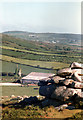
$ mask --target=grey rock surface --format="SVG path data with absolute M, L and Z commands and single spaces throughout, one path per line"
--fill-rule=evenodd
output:
M 50 85 L 40 86 L 39 93 L 40 95 L 45 96 L 49 98 L 54 91 L 56 87 L 56 85 L 52 84 Z
M 58 75 L 63 77 L 68 76 L 69 76 L 73 73 L 72 72 L 71 68 L 63 68 L 65 69 L 60 69 L 57 73 Z
M 67 108 L 69 106 L 67 104 L 63 104 L 63 105 L 58 106 L 60 107 L 55 107 L 56 110 L 61 111 Z
M 63 101 L 64 101 L 70 98 L 76 94 L 79 96 L 81 96 L 81 90 L 79 89 L 67 88 L 64 86 L 59 86 L 61 87 L 57 87 L 51 96 L 52 99 L 57 99 Z
M 58 70 L 57 75 L 56 75 L 49 79 L 48 80 L 47 85 L 46 82 L 43 86 L 43 83 L 41 87 L 40 85 L 39 94 L 41 95 L 56 101 L 56 100 L 63 101 L 67 101 L 77 96 L 79 98 L 83 98 L 83 91 L 82 93 L 83 89 L 83 68 L 82 64 L 75 62 L 73 62 L 70 66 L 69 68 L 66 68 Z M 50 82 L 50 86 L 49 84 Z
M 57 83 L 58 85 L 59 82 L 64 80 L 65 78 L 64 77 L 56 76 L 51 79 L 55 82 L 53 83 Z
M 83 64 L 75 62 L 74 62 L 69 66 L 72 68 L 79 68 L 83 69 Z

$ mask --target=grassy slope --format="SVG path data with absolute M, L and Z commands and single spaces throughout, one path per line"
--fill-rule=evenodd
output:
M 21 87 L 11 86 L 13 87 L 9 86 L 3 86 L 2 89 L 2 95 L 5 96 L 11 97 L 10 96 L 10 95 L 21 96 L 25 95 L 30 96 L 34 96 L 39 94 L 39 90 L 34 90 L 35 87 L 32 86 L 28 87 Z M 39 88 L 38 85 L 37 87 Z
M 23 64 L 22 66 L 28 65 L 35 66 L 39 65 L 41 67 L 51 68 L 54 67 L 54 69 L 58 69 L 64 67 L 68 67 L 69 65 L 65 63 L 72 63 L 74 61 L 80 62 L 80 51 L 81 50 L 75 51 L 79 48 L 75 46 L 74 47 L 70 46 L 71 50 L 69 51 L 63 49 L 64 46 L 59 44 L 51 44 L 45 43 L 34 41 L 28 41 L 21 39 L 6 35 L 3 35 L 2 40 L 2 45 L 4 46 L 0 46 L 2 49 L 3 47 L 2 52 L 4 56 L 3 55 L 3 60 L 8 61 L 10 62 L 5 62 L 5 67 L 3 67 L 3 71 L 7 71 L 8 66 L 9 64 L 9 68 L 11 68 L 11 70 L 10 70 L 8 71 L 13 71 L 12 69 L 14 68 L 16 67 L 12 66 L 12 68 L 11 67 L 11 63 L 13 65 L 15 65 L 14 63 L 15 63 L 19 63 L 20 65 Z M 29 73 L 29 72 L 38 70 L 42 72 L 42 71 L 45 72 L 49 72 L 46 70 L 37 68 L 33 68 L 29 66 L 26 66 L 27 68 L 27 70 L 24 66 L 23 71 L 24 71 L 24 67 L 26 72 L 23 73 Z M 66 49 L 69 46 L 65 46 Z M 13 64 L 12 62 L 14 62 Z M 71 52 L 72 51 L 74 52 Z M 57 62 L 58 61 L 60 62 Z
M 26 50 L 13 48 L 9 47 L 4 46 L 0 47 L 4 49 L 2 49 L 2 54 L 4 55 L 13 57 L 18 58 L 31 60 L 44 61 L 52 61 L 50 62 L 56 61 L 66 63 L 70 63 L 74 61 L 75 61 L 79 62 L 81 57 L 82 60 L 82 58 L 80 52 L 72 52 L 71 54 L 71 51 L 67 52 L 60 52 L 62 51 L 58 52 L 54 53 L 56 54 L 52 53 L 41 52 L 37 52 Z
M 2 45 L 5 46 L 16 48 L 18 48 L 22 50 L 23 49 L 32 50 L 30 51 L 34 50 L 32 51 L 38 51 L 43 52 L 41 51 L 46 52 L 53 52 L 51 53 L 55 52 L 54 53 L 56 52 L 55 49 L 56 51 L 57 49 L 57 53 L 60 48 L 61 52 L 65 52 L 67 50 L 63 49 L 63 47 L 67 48 L 70 47 L 70 49 L 78 51 L 76 50 L 81 47 L 66 45 L 65 45 L 58 43 L 55 44 L 51 43 L 47 43 L 38 41 L 34 41 L 24 40 L 19 38 L 11 37 L 13 36 L 4 35 L 3 33 L 2 41 Z
M 56 53 L 55 54 L 51 53 L 39 52 L 31 51 L 27 50 L 19 49 L 14 48 L 5 46 L 0 46 L 0 48 L 4 49 L 9 50 L 20 52 L 24 52 L 21 54 L 26 53 L 30 53 L 31 54 L 40 55 L 51 56 L 55 56 L 68 57 L 68 56 L 69 55 L 65 55 Z M 77 56 L 72 56 L 70 55 L 69 57 L 77 57 L 77 59 L 80 55 L 79 56 L 75 55 Z
M 42 46 L 41 48 L 42 44 L 41 42 L 34 41 L 30 41 L 26 40 L 28 41 L 18 38 L 12 37 L 13 36 L 3 35 L 2 40 L 2 45 L 6 45 L 5 46 L 18 48 L 30 50 L 37 50 L 44 51 L 45 50 L 43 45 L 43 49 Z M 46 44 L 46 46 L 47 46 L 47 45 Z
M 65 63 L 64 64 L 59 62 L 48 62 L 38 61 L 28 60 L 16 58 L 3 55 L 2 56 L 2 60 L 7 61 L 11 62 L 9 61 L 16 63 L 27 65 L 33 66 L 36 67 L 39 65 L 40 68 L 52 68 L 53 66 L 54 69 L 58 69 L 63 67 L 67 67 L 70 65 Z M 1 59 L 1 54 L 0 57 Z
M 24 65 L 20 64 L 19 65 L 18 63 L 18 68 L 21 68 L 23 74 L 27 75 L 28 74 L 31 72 L 38 72 L 51 73 L 55 73 L 57 71 L 53 70 L 49 70 L 36 68 Z M 15 63 L 10 62 L 2 61 L 2 72 L 10 72 L 14 73 L 16 68 L 17 64 Z

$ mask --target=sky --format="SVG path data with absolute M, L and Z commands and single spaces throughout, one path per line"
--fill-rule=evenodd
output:
M 36 32 L 40 32 L 61 33 L 81 33 L 81 2 L 64 2 L 66 1 L 60 2 L 54 2 L 50 1 L 50 2 L 45 1 L 39 2 L 38 1 L 34 2 L 28 2 L 25 0 L 21 2 L 19 0 L 17 1 L 14 0 L 13 2 L 5 1 L 3 0 L 3 2 L 0 2 L 0 32 L 8 31 L 12 31 L 16 30 L 21 31 Z

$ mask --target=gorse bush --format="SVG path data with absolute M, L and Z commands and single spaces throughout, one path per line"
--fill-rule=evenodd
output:
M 13 119 L 22 118 L 39 118 L 44 116 L 45 115 L 44 111 L 43 113 L 41 109 L 38 108 L 40 107 L 36 107 L 30 106 L 31 107 L 27 107 L 23 109 L 7 108 L 6 107 L 4 111 L 3 109 L 2 115 L 2 119 L 4 119 L 8 120 L 8 118 L 12 119 L 13 120 Z
M 83 109 L 83 101 L 80 101 L 76 103 L 75 106 L 77 108 Z
M 67 120 L 83 120 L 83 111 L 74 115 L 70 118 L 64 119 Z
M 56 118 L 57 114 L 59 118 L 60 116 L 60 118 L 63 117 L 64 119 L 65 120 L 65 115 L 64 117 L 65 113 L 66 115 L 66 117 L 68 113 L 69 115 L 68 110 L 63 110 L 62 112 L 58 112 L 57 109 L 56 111 L 54 106 L 49 106 L 42 108 L 38 107 L 40 106 L 29 105 L 25 106 L 25 107 L 17 105 L 18 106 L 14 106 L 12 102 L 12 105 L 9 104 L 10 102 L 5 105 L 8 107 L 4 107 L 4 109 L 2 111 L 2 120 L 12 120 L 16 119 L 15 120 L 21 119 L 25 119 L 34 118 L 32 119 L 41 118 Z M 72 111 L 72 113 L 69 111 L 71 116 L 71 114 L 74 114 L 73 117 L 67 118 L 66 119 L 67 120 L 82 120 L 83 115 L 83 111 L 80 113 L 75 114 L 77 112 L 73 112 L 76 110 Z M 81 102 L 80 105 L 82 105 Z

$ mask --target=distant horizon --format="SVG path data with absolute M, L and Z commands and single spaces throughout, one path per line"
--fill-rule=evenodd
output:
M 62 34 L 76 34 L 81 35 L 83 33 L 74 33 L 62 32 L 35 32 L 22 30 L 10 30 L 1 32 L 0 33 L 13 32 L 20 32 L 33 33 L 49 33 Z

